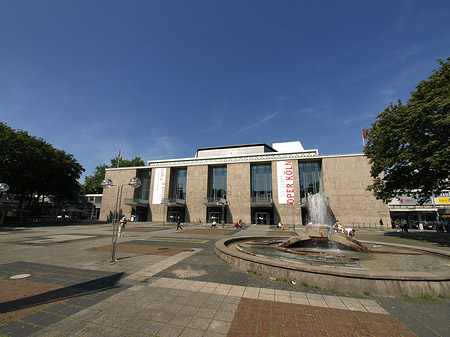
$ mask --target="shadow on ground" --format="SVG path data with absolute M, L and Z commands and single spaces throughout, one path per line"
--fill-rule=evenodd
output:
M 124 273 L 118 273 L 109 276 L 85 282 L 39 294 L 10 301 L 0 303 L 0 314 L 29 308 L 41 305 L 65 300 L 79 296 L 100 292 L 114 287 L 117 283 L 124 275 Z
M 388 232 L 383 235 L 386 237 L 390 237 L 399 239 L 423 241 L 436 244 L 442 247 L 450 247 L 450 233 L 425 232 L 410 232 L 406 233 L 402 232 Z

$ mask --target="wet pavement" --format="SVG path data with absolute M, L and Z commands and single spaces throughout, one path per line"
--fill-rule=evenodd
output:
M 252 226 L 244 231 L 197 225 L 185 225 L 181 231 L 175 231 L 176 226 L 162 226 L 156 223 L 129 223 L 124 236 L 117 245 L 117 262 L 110 262 L 111 226 L 94 224 L 28 228 L 0 228 L 0 336 L 416 336 L 449 336 L 450 299 L 446 298 L 386 298 L 336 292 L 279 279 L 270 279 L 252 271 L 244 272 L 236 270 L 219 259 L 214 252 L 214 243 L 223 237 L 265 235 L 271 230 L 266 226 Z M 397 233 L 389 230 L 383 232 L 376 230 L 357 230 L 357 239 L 416 245 L 449 251 L 450 235 L 424 232 Z

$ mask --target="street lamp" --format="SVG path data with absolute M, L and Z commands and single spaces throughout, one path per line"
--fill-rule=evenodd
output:
M 117 191 L 116 198 L 115 208 L 112 221 L 113 227 L 110 262 L 115 262 L 117 261 L 115 257 L 116 249 L 117 237 L 118 225 L 117 227 L 122 195 L 122 190 L 124 186 L 130 186 L 135 189 L 141 186 L 141 180 L 136 177 L 130 179 L 129 183 L 125 184 L 118 185 L 114 185 L 112 179 L 104 179 L 101 183 L 102 188 L 111 188 L 113 185 L 118 187 Z
M 0 183 L 0 192 L 5 192 L 9 190 L 9 185 L 8 185 L 5 183 Z
M 0 195 L 4 192 L 8 191 L 10 186 L 5 183 L 0 183 Z M 5 215 L 5 211 L 2 212 L 2 216 L 1 220 L 0 225 L 3 225 L 4 215 Z

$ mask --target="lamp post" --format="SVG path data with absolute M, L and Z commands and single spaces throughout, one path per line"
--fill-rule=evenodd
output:
M 113 227 L 111 250 L 110 262 L 115 262 L 117 261 L 115 257 L 116 249 L 117 238 L 118 226 L 117 227 L 122 195 L 122 190 L 124 186 L 130 186 L 134 188 L 137 188 L 141 186 L 141 180 L 136 177 L 130 179 L 130 181 L 126 184 L 114 185 L 111 179 L 104 179 L 100 185 L 104 188 L 110 188 L 113 186 L 117 186 L 117 190 L 115 208 L 112 221 Z
M 4 192 L 8 191 L 10 186 L 5 183 L 0 183 L 0 195 Z M 4 215 L 5 215 L 5 211 L 2 212 L 2 216 L 1 220 L 0 225 L 3 225 Z

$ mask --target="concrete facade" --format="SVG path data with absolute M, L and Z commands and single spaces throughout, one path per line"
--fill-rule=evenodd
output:
M 371 183 L 370 168 L 367 158 L 361 154 L 349 155 L 319 156 L 317 150 L 306 150 L 288 153 L 275 151 L 269 146 L 261 146 L 249 145 L 249 147 L 242 146 L 230 147 L 233 151 L 222 148 L 215 152 L 214 148 L 198 150 L 195 158 L 154 161 L 149 161 L 146 167 L 107 169 L 105 177 L 112 180 L 114 184 L 126 184 L 134 176 L 140 176 L 140 172 L 166 167 L 166 175 L 164 201 L 159 204 L 153 204 L 155 177 L 152 172 L 149 200 L 139 200 L 135 202 L 121 202 L 120 212 L 129 218 L 138 211 L 145 215 L 142 221 L 170 221 L 168 211 L 177 212 L 185 222 L 206 223 L 210 222 L 209 213 L 212 210 L 226 213 L 226 222 L 231 223 L 241 219 L 247 224 L 256 223 L 256 212 L 268 212 L 271 224 L 277 224 L 280 220 L 286 225 L 306 225 L 306 213 L 302 215 L 302 211 L 306 212 L 307 205 L 300 203 L 299 161 L 319 162 L 321 167 L 321 190 L 328 199 L 330 208 L 335 218 L 345 225 L 356 227 L 376 227 L 381 217 L 386 225 L 390 222 L 388 206 L 377 200 L 365 188 Z M 252 166 L 256 164 L 270 164 L 272 171 L 272 200 L 264 204 L 256 204 L 252 199 Z M 217 203 L 204 201 L 208 196 L 210 167 L 221 166 L 227 168 L 226 173 L 227 185 L 226 198 Z M 279 161 L 292 162 L 294 197 L 289 204 L 278 199 L 278 178 L 277 165 Z M 172 200 L 170 194 L 172 181 L 170 172 L 172 168 L 183 168 L 187 171 L 185 200 Z M 117 187 L 104 190 L 100 220 L 109 221 L 113 213 L 116 199 Z M 139 191 L 124 185 L 122 198 L 138 199 Z M 220 156 L 209 156 L 220 152 Z M 249 148 L 256 152 L 250 154 Z
M 359 155 L 327 157 L 322 159 L 322 178 L 324 195 L 328 198 L 330 207 L 333 212 L 335 217 L 342 223 L 351 227 L 379 227 L 379 219 L 383 219 L 384 224 L 390 224 L 390 220 L 389 207 L 381 201 L 375 199 L 371 192 L 366 190 L 366 187 L 371 184 L 370 167 L 367 157 Z
M 250 163 L 241 163 L 239 164 L 231 164 L 227 166 L 227 184 L 229 208 L 231 216 L 234 221 L 241 219 L 246 223 L 251 223 L 250 213 L 251 215 L 251 202 L 250 198 L 251 188 L 250 184 L 251 180 L 250 173 Z

